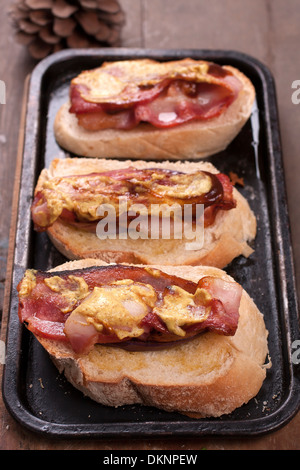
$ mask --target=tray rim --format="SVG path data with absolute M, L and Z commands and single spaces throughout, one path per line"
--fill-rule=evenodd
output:
M 29 78 L 25 102 L 23 140 L 20 144 L 19 171 L 21 176 L 23 169 L 23 153 L 26 145 L 27 109 L 30 98 L 31 89 L 41 85 L 43 75 L 53 64 L 66 60 L 72 60 L 84 55 L 99 57 L 103 59 L 118 57 L 130 57 L 155 56 L 163 58 L 168 57 L 174 58 L 191 55 L 205 58 L 212 56 L 216 59 L 226 59 L 244 61 L 254 67 L 262 81 L 264 105 L 270 112 L 270 116 L 265 116 L 268 152 L 276 150 L 277 158 L 276 165 L 271 165 L 270 170 L 278 186 L 270 188 L 273 192 L 272 196 L 275 202 L 275 221 L 273 228 L 276 234 L 277 249 L 276 264 L 282 289 L 280 293 L 281 304 L 286 310 L 288 301 L 292 301 L 297 313 L 297 299 L 293 256 L 285 185 L 275 85 L 274 79 L 269 69 L 257 59 L 239 51 L 218 49 L 156 49 L 134 48 L 100 48 L 96 49 L 69 49 L 51 55 L 37 64 Z M 67 424 L 50 423 L 35 416 L 20 402 L 19 396 L 14 397 L 6 395 L 7 373 L 11 378 L 12 366 L 4 365 L 2 385 L 2 394 L 5 405 L 15 419 L 27 428 L 31 430 L 53 436 L 81 437 L 122 436 L 132 436 L 177 435 L 187 436 L 220 435 L 227 436 L 260 435 L 278 429 L 288 423 L 300 408 L 300 396 L 295 392 L 300 390 L 298 374 L 300 369 L 290 362 L 290 389 L 285 401 L 276 411 L 269 415 L 249 420 L 258 424 L 255 431 L 247 427 L 245 421 L 212 421 L 200 420 L 184 422 L 180 421 L 150 421 L 138 423 L 117 422 L 113 423 Z M 7 269 L 9 275 L 6 284 L 6 300 L 3 318 L 7 315 L 6 346 L 10 337 L 9 311 L 11 307 L 13 278 L 20 266 L 16 266 L 16 248 L 14 245 Z M 299 338 L 299 326 L 295 318 L 287 318 L 285 326 L 288 339 L 286 343 L 288 357 L 291 358 L 291 337 L 297 332 Z M 17 209 L 12 218 L 11 231 L 16 238 L 18 222 L 19 210 L 20 190 L 14 203 Z M 287 269 L 291 278 L 287 287 Z M 278 222 L 280 209 L 284 218 Z M 287 412 L 287 402 L 292 408 L 292 412 Z M 238 431 L 233 430 L 239 423 L 241 427 Z M 283 235 L 283 223 L 288 231 Z M 220 423 L 219 430 L 211 429 Z M 268 104 L 273 101 L 272 111 Z M 17 351 L 14 355 L 15 362 L 17 358 Z M 36 114 L 38 115 L 38 105 L 36 105 Z M 19 181 L 21 190 L 21 178 Z

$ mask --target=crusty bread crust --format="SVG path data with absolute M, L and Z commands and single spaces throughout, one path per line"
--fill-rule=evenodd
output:
M 234 258 L 240 255 L 248 257 L 254 250 L 247 244 L 254 239 L 256 234 L 256 219 L 247 201 L 234 187 L 234 196 L 237 201 L 237 207 L 229 211 L 220 211 L 213 225 L 205 229 L 203 249 L 195 250 L 185 250 L 187 240 L 161 239 L 142 239 L 134 240 L 128 237 L 126 240 L 110 239 L 101 240 L 93 233 L 81 231 L 59 220 L 54 223 L 47 231 L 49 237 L 56 248 L 66 257 L 71 260 L 89 258 L 101 259 L 106 262 L 118 262 L 169 265 L 207 265 L 222 268 L 229 264 Z M 36 187 L 37 193 L 45 180 L 57 176 L 83 174 L 133 166 L 137 168 L 165 168 L 177 170 L 189 173 L 198 170 L 204 170 L 217 173 L 216 169 L 210 162 L 154 162 L 74 158 L 54 159 L 49 169 L 44 169 L 41 174 Z
M 168 129 L 158 129 L 147 123 L 141 123 L 135 129 L 123 130 L 108 129 L 99 131 L 88 131 L 78 125 L 76 115 L 69 113 L 70 102 L 63 104 L 56 116 L 54 124 L 54 134 L 59 145 L 64 149 L 77 155 L 88 157 L 112 158 L 117 157 L 135 159 L 172 159 L 176 160 L 204 158 L 224 150 L 236 136 L 249 118 L 255 97 L 255 90 L 251 82 L 242 72 L 231 66 L 224 67 L 229 70 L 237 76 L 244 85 L 236 100 L 218 117 L 203 121 L 194 121 Z
M 268 353 L 267 333 L 263 317 L 248 294 L 243 291 L 240 307 L 240 317 L 237 331 L 234 336 L 228 337 L 211 333 L 205 333 L 187 342 L 166 350 L 129 352 L 120 348 L 98 345 L 87 355 L 77 355 L 65 344 L 38 337 L 37 338 L 48 352 L 57 367 L 75 387 L 94 400 L 105 405 L 117 407 L 122 405 L 139 403 L 156 407 L 169 411 L 176 411 L 198 418 L 217 416 L 230 413 L 257 395 L 266 376 L 266 370 L 271 364 L 265 364 Z M 224 271 L 210 267 L 187 267 L 180 266 L 166 267 L 154 266 L 163 271 L 195 281 L 206 275 L 220 277 L 226 280 L 233 280 Z M 82 268 L 93 265 L 106 265 L 99 261 L 89 259 L 68 262 L 54 269 L 54 271 Z

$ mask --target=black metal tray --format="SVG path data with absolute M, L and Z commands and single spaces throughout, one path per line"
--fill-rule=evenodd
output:
M 299 409 L 300 389 L 298 366 L 292 362 L 292 342 L 300 338 L 294 272 L 281 150 L 274 82 L 270 71 L 256 59 L 234 51 L 180 50 L 121 49 L 69 50 L 57 53 L 39 63 L 31 75 L 28 96 L 16 232 L 9 307 L 6 346 L 6 360 L 3 379 L 3 398 L 8 409 L 17 421 L 31 430 L 51 436 L 71 437 L 132 436 L 187 436 L 218 435 L 229 436 L 258 435 L 277 429 L 287 423 Z M 269 334 L 269 345 L 272 367 L 257 397 L 231 414 L 220 418 L 198 420 L 148 407 L 138 406 L 126 406 L 116 409 L 102 406 L 85 397 L 75 389 L 59 374 L 46 353 L 30 333 L 20 325 L 17 314 L 17 302 L 16 287 L 26 268 L 47 269 L 66 261 L 50 243 L 46 235 L 33 232 L 30 216 L 30 206 L 36 181 L 41 169 L 49 164 L 54 157 L 65 157 L 65 152 L 57 146 L 52 132 L 53 119 L 58 108 L 67 98 L 70 79 L 84 69 L 96 67 L 103 61 L 114 60 L 147 57 L 163 60 L 191 57 L 236 66 L 252 80 L 257 92 L 257 100 L 250 119 L 228 149 L 207 159 L 227 175 L 231 170 L 244 178 L 245 186 L 238 188 L 247 198 L 257 217 L 258 233 L 254 244 L 255 252 L 248 260 L 240 256 L 227 267 L 227 272 L 243 285 L 264 315 Z

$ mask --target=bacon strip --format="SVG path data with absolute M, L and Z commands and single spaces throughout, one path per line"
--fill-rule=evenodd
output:
M 211 296 L 210 307 L 210 313 L 206 320 L 185 328 L 186 334 L 184 339 L 195 336 L 201 332 L 212 331 L 224 335 L 234 335 L 238 324 L 239 314 L 239 306 L 243 288 L 235 282 L 229 282 L 213 277 L 206 277 L 201 279 L 198 284 L 188 280 L 166 274 L 158 270 L 153 271 L 147 268 L 121 265 L 114 266 L 94 267 L 78 270 L 48 273 L 40 271 L 35 272 L 35 284 L 29 292 L 24 293 L 22 286 L 25 276 L 18 286 L 19 296 L 19 319 L 35 334 L 42 337 L 70 343 L 76 352 L 87 352 L 95 343 L 108 344 L 118 344 L 121 348 L 124 341 L 125 346 L 128 338 L 121 340 L 107 328 L 100 333 L 92 329 L 86 329 L 86 336 L 80 329 L 75 332 L 75 339 L 66 336 L 65 325 L 71 313 L 63 313 L 62 311 L 65 306 L 65 299 L 61 292 L 53 292 L 44 281 L 54 276 L 58 276 L 67 281 L 70 275 L 83 278 L 87 284 L 90 292 L 96 287 L 110 286 L 112 282 L 128 279 L 137 282 L 151 285 L 157 293 L 159 299 L 163 299 L 166 291 L 172 286 L 178 286 L 193 295 L 199 287 L 207 290 Z M 183 339 L 168 331 L 166 324 L 151 310 L 142 320 L 141 327 L 145 332 L 135 339 L 139 345 L 143 344 L 148 345 L 153 342 L 170 344 Z M 73 311 L 80 305 L 81 299 L 73 305 Z
M 197 85 L 194 96 L 187 96 L 182 90 L 182 86 L 179 82 L 175 82 L 168 88 L 150 101 L 143 102 L 140 104 L 136 104 L 128 109 L 123 109 L 116 111 L 106 105 L 102 107 L 100 104 L 85 102 L 80 93 L 78 87 L 74 86 L 71 89 L 71 106 L 68 112 L 75 113 L 80 126 L 88 130 L 93 131 L 112 128 L 117 129 L 129 130 L 134 128 L 142 122 L 147 122 L 158 128 L 170 128 L 190 121 L 211 119 L 220 115 L 236 98 L 238 91 L 238 86 L 231 91 L 226 88 L 219 85 L 207 84 L 201 84 Z
M 87 202 L 93 207 L 99 206 L 104 202 L 112 204 L 118 204 L 120 196 L 128 202 L 128 211 L 131 204 L 142 204 L 149 208 L 153 204 L 172 204 L 176 203 L 180 205 L 191 204 L 196 208 L 196 204 L 204 204 L 205 210 L 204 214 L 205 226 L 212 225 L 219 210 L 229 210 L 235 207 L 236 203 L 233 197 L 233 187 L 228 177 L 223 174 L 213 174 L 206 172 L 195 172 L 195 178 L 202 174 L 210 177 L 211 187 L 207 192 L 192 196 L 187 192 L 186 196 L 176 196 L 176 189 L 188 175 L 183 173 L 164 169 L 148 169 L 140 170 L 133 168 L 128 168 L 106 172 L 53 178 L 57 192 L 45 186 L 36 193 L 31 209 L 32 217 L 36 230 L 41 231 L 45 230 L 53 224 L 58 218 L 79 229 L 92 232 L 96 232 L 96 226 L 101 217 L 96 215 L 92 216 L 90 212 L 80 213 L 81 202 L 86 206 Z M 162 195 L 161 188 L 168 189 L 174 187 L 174 195 L 166 194 Z M 65 201 L 73 200 L 73 208 L 69 208 Z M 173 175 L 180 176 L 176 183 L 172 180 Z M 155 180 L 152 174 L 158 174 L 159 178 Z M 160 191 L 156 188 L 156 183 L 159 183 Z M 149 181 L 154 183 L 149 185 Z M 55 207 L 53 203 L 54 197 Z
M 105 64 L 101 67 L 92 71 L 86 71 L 71 81 L 70 90 L 70 113 L 76 114 L 79 125 L 87 130 L 94 131 L 110 128 L 128 130 L 133 128 L 142 122 L 146 122 L 158 128 L 167 128 L 176 126 L 190 121 L 211 119 L 220 115 L 236 98 L 242 86 L 240 81 L 230 72 L 217 64 L 207 63 L 203 66 L 203 62 L 186 59 L 178 62 L 172 62 L 168 64 L 151 61 L 149 70 L 149 61 L 135 61 L 131 70 L 127 62 L 119 62 L 115 64 Z M 98 87 L 103 83 L 104 90 L 110 76 L 112 81 L 120 79 L 124 85 L 116 94 L 108 88 L 107 95 L 97 99 L 93 94 L 93 87 Z M 197 71 L 197 63 L 202 72 Z M 141 72 L 146 64 L 145 73 Z M 138 76 L 133 75 L 135 69 Z M 93 78 L 88 77 L 89 72 Z

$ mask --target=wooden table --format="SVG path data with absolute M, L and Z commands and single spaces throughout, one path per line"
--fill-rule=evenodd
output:
M 298 182 L 300 171 L 299 153 L 300 105 L 292 104 L 292 82 L 300 79 L 299 45 L 300 41 L 300 6 L 297 0 L 195 0 L 121 0 L 127 21 L 123 31 L 122 47 L 223 49 L 238 50 L 256 57 L 270 68 L 276 80 L 283 152 L 298 290 L 300 279 L 300 186 Z M 291 450 L 300 448 L 300 413 L 280 430 L 258 438 L 206 438 L 142 439 L 133 441 L 116 439 L 66 440 L 54 440 L 39 436 L 24 429 L 16 423 L 6 410 L 0 399 L 0 449 L 7 450 L 83 449 L 108 450 L 129 449 L 158 450 L 241 449 Z M 12 3 L 8 0 L 1 1 L 0 33 L 0 79 L 6 83 L 6 104 L 0 104 L 0 149 L 1 161 L 0 184 L 1 189 L 0 206 L 0 308 L 3 304 L 6 261 L 11 255 L 8 249 L 9 232 L 22 99 L 25 78 L 31 71 L 35 64 L 23 47 L 16 44 L 5 10 Z M 5 328 L 5 317 L 1 325 Z

